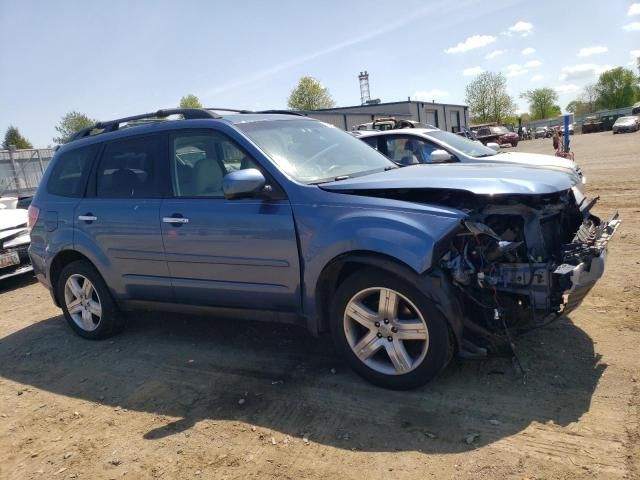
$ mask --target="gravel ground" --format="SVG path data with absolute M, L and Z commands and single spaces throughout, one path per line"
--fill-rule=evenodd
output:
M 640 361 L 637 350 L 640 343 L 640 190 L 640 133 L 614 136 L 610 133 L 572 136 L 573 149 L 588 178 L 590 193 L 603 197 L 594 211 L 605 216 L 618 209 L 625 221 L 610 247 L 606 275 L 578 310 L 544 330 L 536 331 L 517 340 L 520 357 L 528 373 L 526 384 L 504 357 L 477 362 L 455 362 L 430 386 L 410 392 L 385 391 L 364 383 L 336 359 L 327 338 L 311 339 L 304 331 L 287 326 L 148 313 L 132 318 L 124 334 L 104 342 L 86 341 L 72 334 L 45 289 L 28 277 L 2 283 L 0 292 L 0 478 L 161 479 L 331 478 L 348 479 L 416 478 L 640 479 Z M 515 150 L 551 154 L 551 140 L 523 141 Z

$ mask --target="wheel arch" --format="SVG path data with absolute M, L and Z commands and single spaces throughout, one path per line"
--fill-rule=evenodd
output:
M 369 251 L 353 251 L 336 256 L 326 265 L 319 276 L 315 289 L 315 295 L 317 307 L 317 333 L 323 333 L 329 330 L 329 316 L 331 298 L 342 281 L 359 268 L 375 268 L 411 282 L 432 301 L 448 322 L 456 342 L 456 346 L 461 344 L 463 325 L 463 314 L 462 301 L 458 293 L 444 273 L 439 268 L 431 268 L 422 274 L 404 262 L 388 255 Z
M 57 253 L 56 255 L 52 260 L 49 269 L 49 277 L 52 288 L 52 295 L 56 306 L 61 307 L 61 303 L 58 297 L 58 288 L 57 286 L 60 275 L 65 266 L 75 261 L 84 260 L 91 264 L 96 269 L 95 265 L 88 257 L 76 250 L 70 249 L 66 249 Z

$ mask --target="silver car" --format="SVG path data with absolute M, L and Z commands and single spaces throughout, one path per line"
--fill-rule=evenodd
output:
M 640 129 L 640 125 L 638 117 L 634 116 L 625 116 L 617 119 L 613 125 L 612 130 L 614 134 L 626 132 L 635 132 Z
M 496 163 L 501 164 L 508 163 L 547 168 L 577 175 L 580 179 L 581 189 L 586 183 L 586 179 L 581 169 L 574 161 L 555 156 L 520 152 L 499 152 L 499 146 L 495 144 L 484 145 L 476 141 L 472 141 L 455 134 L 438 129 L 425 129 L 414 128 L 389 131 L 359 131 L 357 137 L 395 162 L 400 165 L 440 163 Z

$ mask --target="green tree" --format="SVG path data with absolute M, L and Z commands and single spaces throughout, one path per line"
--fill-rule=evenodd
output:
M 514 116 L 515 106 L 512 97 L 507 94 L 506 87 L 506 79 L 502 73 L 484 72 L 479 75 L 469 84 L 465 87 L 465 96 L 466 102 L 469 106 L 470 114 L 475 123 L 495 122 L 502 123 L 506 118 Z
M 300 79 L 297 85 L 291 92 L 288 98 L 288 105 L 290 109 L 305 110 L 312 110 L 335 107 L 335 103 L 332 98 L 327 88 L 323 86 L 319 80 L 309 76 L 305 76 Z
M 579 99 L 585 106 L 587 110 L 582 113 L 590 113 L 595 112 L 597 108 L 598 92 L 595 84 L 590 84 L 585 86 Z
M 96 119 L 95 121 L 84 114 L 76 111 L 72 111 L 63 116 L 58 125 L 55 126 L 56 131 L 61 135 L 58 137 L 54 137 L 53 141 L 58 144 L 63 144 L 68 142 L 75 133 L 82 129 L 90 127 L 96 123 Z
M 189 94 L 187 95 L 182 97 L 180 101 L 179 106 L 181 108 L 203 108 L 203 107 L 197 96 L 193 94 Z
M 558 97 L 557 92 L 550 88 L 539 88 L 541 89 L 530 90 L 521 94 L 521 98 L 526 99 L 529 103 L 530 116 L 532 120 L 545 119 L 560 115 L 561 111 L 560 107 L 557 105 Z
M 638 80 L 632 71 L 622 67 L 618 67 L 602 73 L 595 87 L 598 95 L 598 99 L 597 103 L 599 108 L 608 109 L 613 109 L 631 106 L 640 93 L 637 84 Z
M 566 111 L 573 114 L 579 114 L 588 113 L 587 110 L 588 109 L 587 105 L 583 102 L 579 100 L 574 100 L 570 102 L 569 102 L 565 108 Z
M 15 145 L 17 149 L 29 149 L 33 148 L 32 144 L 24 137 L 20 133 L 17 128 L 13 126 L 9 126 L 5 134 L 2 144 L 2 149 L 8 149 L 10 145 Z

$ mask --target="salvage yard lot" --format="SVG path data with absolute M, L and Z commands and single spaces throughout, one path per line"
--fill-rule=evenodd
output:
M 546 328 L 516 340 L 519 356 L 528 374 L 525 382 L 506 357 L 474 362 L 454 361 L 440 377 L 426 387 L 410 392 L 385 391 L 364 382 L 336 359 L 328 338 L 313 339 L 300 329 L 279 325 L 156 314 L 136 315 L 122 335 L 103 342 L 86 341 L 72 334 L 44 288 L 27 277 L 0 284 L 0 479 L 63 478 L 94 479 L 199 478 L 381 479 L 386 478 L 599 478 L 640 478 L 640 212 L 640 133 L 614 136 L 609 132 L 571 137 L 573 150 L 588 179 L 589 194 L 602 196 L 594 211 L 605 217 L 617 209 L 625 222 L 611 244 L 606 274 L 576 312 Z M 550 138 L 523 142 L 515 150 L 542 153 L 552 153 Z

